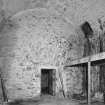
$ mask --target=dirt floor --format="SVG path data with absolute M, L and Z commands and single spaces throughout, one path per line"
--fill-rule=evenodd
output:
M 54 97 L 49 95 L 45 96 L 46 95 L 42 96 L 41 96 L 40 100 L 30 100 L 24 101 L 20 100 L 9 103 L 8 105 L 79 105 L 78 102 L 72 101 L 68 99 L 60 98 Z
M 87 103 L 86 102 L 82 102 L 74 100 L 69 99 L 59 98 L 51 96 L 50 96 L 46 95 L 48 96 L 43 96 L 38 100 L 23 100 L 25 101 L 21 100 L 16 101 L 6 104 L 7 105 L 87 105 Z M 94 103 L 93 101 L 91 105 L 105 105 L 104 103 L 95 101 Z

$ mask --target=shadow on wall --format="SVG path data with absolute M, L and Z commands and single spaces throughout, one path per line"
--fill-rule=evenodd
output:
M 2 57 L 6 57 L 7 53 L 9 53 L 8 49 L 7 51 L 3 49 L 7 48 L 5 49 L 13 48 L 14 48 L 14 47 L 16 43 L 17 39 L 16 35 L 13 34 L 13 31 L 17 31 L 18 27 L 18 26 L 14 21 L 7 19 L 4 18 L 0 23 L 0 56 Z M 11 50 L 12 52 L 12 49 Z
M 7 69 L 6 70 L 7 66 L 7 65 L 11 64 L 11 63 L 10 59 L 8 62 L 7 58 L 10 57 L 16 56 L 12 53 L 14 47 L 16 43 L 16 39 L 15 35 L 12 34 L 12 32 L 14 28 L 17 29 L 18 25 L 17 27 L 16 23 L 8 19 L 5 18 L 4 17 L 0 23 L 0 58 L 4 58 L 1 60 L 3 60 L 2 63 L 4 63 L 0 65 L 3 67 L 0 67 L 1 69 L 0 73 L 1 75 L 0 79 L 1 78 L 2 78 L 4 87 L 3 89 L 5 88 L 6 78 L 8 74 L 9 73 L 6 71 Z M 7 98 L 7 93 L 3 90 L 4 91 L 3 97 L 5 101 L 5 95 Z M 9 35 L 13 36 L 9 38 Z M 1 97 L 3 95 L 1 94 L 0 94 Z M 4 73 L 6 72 L 7 72 L 8 73 Z M 1 89 L 1 85 L 0 87 Z

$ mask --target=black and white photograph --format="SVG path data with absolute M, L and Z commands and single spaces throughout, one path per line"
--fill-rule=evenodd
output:
M 0 105 L 105 105 L 105 0 L 0 0 Z

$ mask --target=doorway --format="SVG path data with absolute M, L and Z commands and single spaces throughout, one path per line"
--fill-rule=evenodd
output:
M 47 95 L 45 94 L 50 95 L 55 95 L 55 77 L 56 79 L 55 72 L 57 70 L 53 69 L 41 69 L 41 94 L 43 95 Z

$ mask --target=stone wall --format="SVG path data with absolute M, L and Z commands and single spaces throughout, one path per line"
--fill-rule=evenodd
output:
M 25 11 L 14 16 L 7 23 L 7 24 L 4 29 L 1 33 L 2 35 L 0 41 L 1 49 L 0 54 L 3 58 L 3 65 L 2 69 L 3 75 L 5 81 L 6 91 L 9 99 L 28 98 L 37 97 L 35 96 L 40 95 L 40 76 L 41 76 L 39 67 L 44 66 L 52 66 L 57 67 L 56 74 L 56 79 L 57 77 L 56 84 L 56 92 L 60 92 L 58 91 L 61 90 L 61 84 L 59 78 L 59 71 L 63 77 L 64 90 L 67 92 L 66 79 L 66 75 L 65 71 L 64 66 L 68 60 L 76 59 L 78 56 L 78 51 L 75 49 L 79 47 L 78 36 L 75 31 L 71 24 L 66 22 L 56 11 L 52 11 L 44 9 L 32 9 L 34 10 Z M 73 80 L 69 81 L 75 84 L 75 87 L 78 87 L 77 80 L 79 78 L 75 78 L 76 84 Z M 75 91 L 75 89 L 74 88 L 69 91 Z M 81 90 L 76 88 L 76 91 L 77 91 Z M 80 74 L 74 74 L 76 76 Z
M 97 19 L 104 17 L 105 10 L 104 12 L 105 5 L 104 0 L 86 0 L 88 1 L 80 0 L 42 0 L 44 1 L 38 0 L 0 0 L 0 20 L 2 24 L 5 24 L 5 27 L 0 27 L 0 56 L 3 57 L 3 63 L 2 68 L 6 89 L 7 87 L 7 94 L 9 99 L 21 98 L 34 97 L 40 94 L 40 70 L 38 69 L 41 65 L 50 66 L 56 66 L 61 73 L 64 78 L 64 87 L 65 93 L 70 95 L 74 93 L 80 93 L 82 90 L 82 74 L 80 69 L 76 68 L 64 68 L 64 66 L 68 64 L 71 60 L 82 57 L 83 51 L 84 38 L 83 34 L 79 28 L 81 24 L 85 21 L 89 21 L 89 22 L 94 30 L 99 30 L 99 25 Z M 57 88 L 56 90 L 58 93 L 61 87 L 59 80 L 59 76 L 57 72 L 57 83 L 56 81 Z M 96 50 L 93 50 L 93 54 L 97 52 Z M 35 8 L 37 10 L 29 10 Z M 97 44 L 97 41 L 92 41 Z M 94 83 L 97 81 L 97 74 L 96 79 Z M 49 12 L 46 11 L 49 10 Z M 95 74 L 97 73 L 92 73 Z

